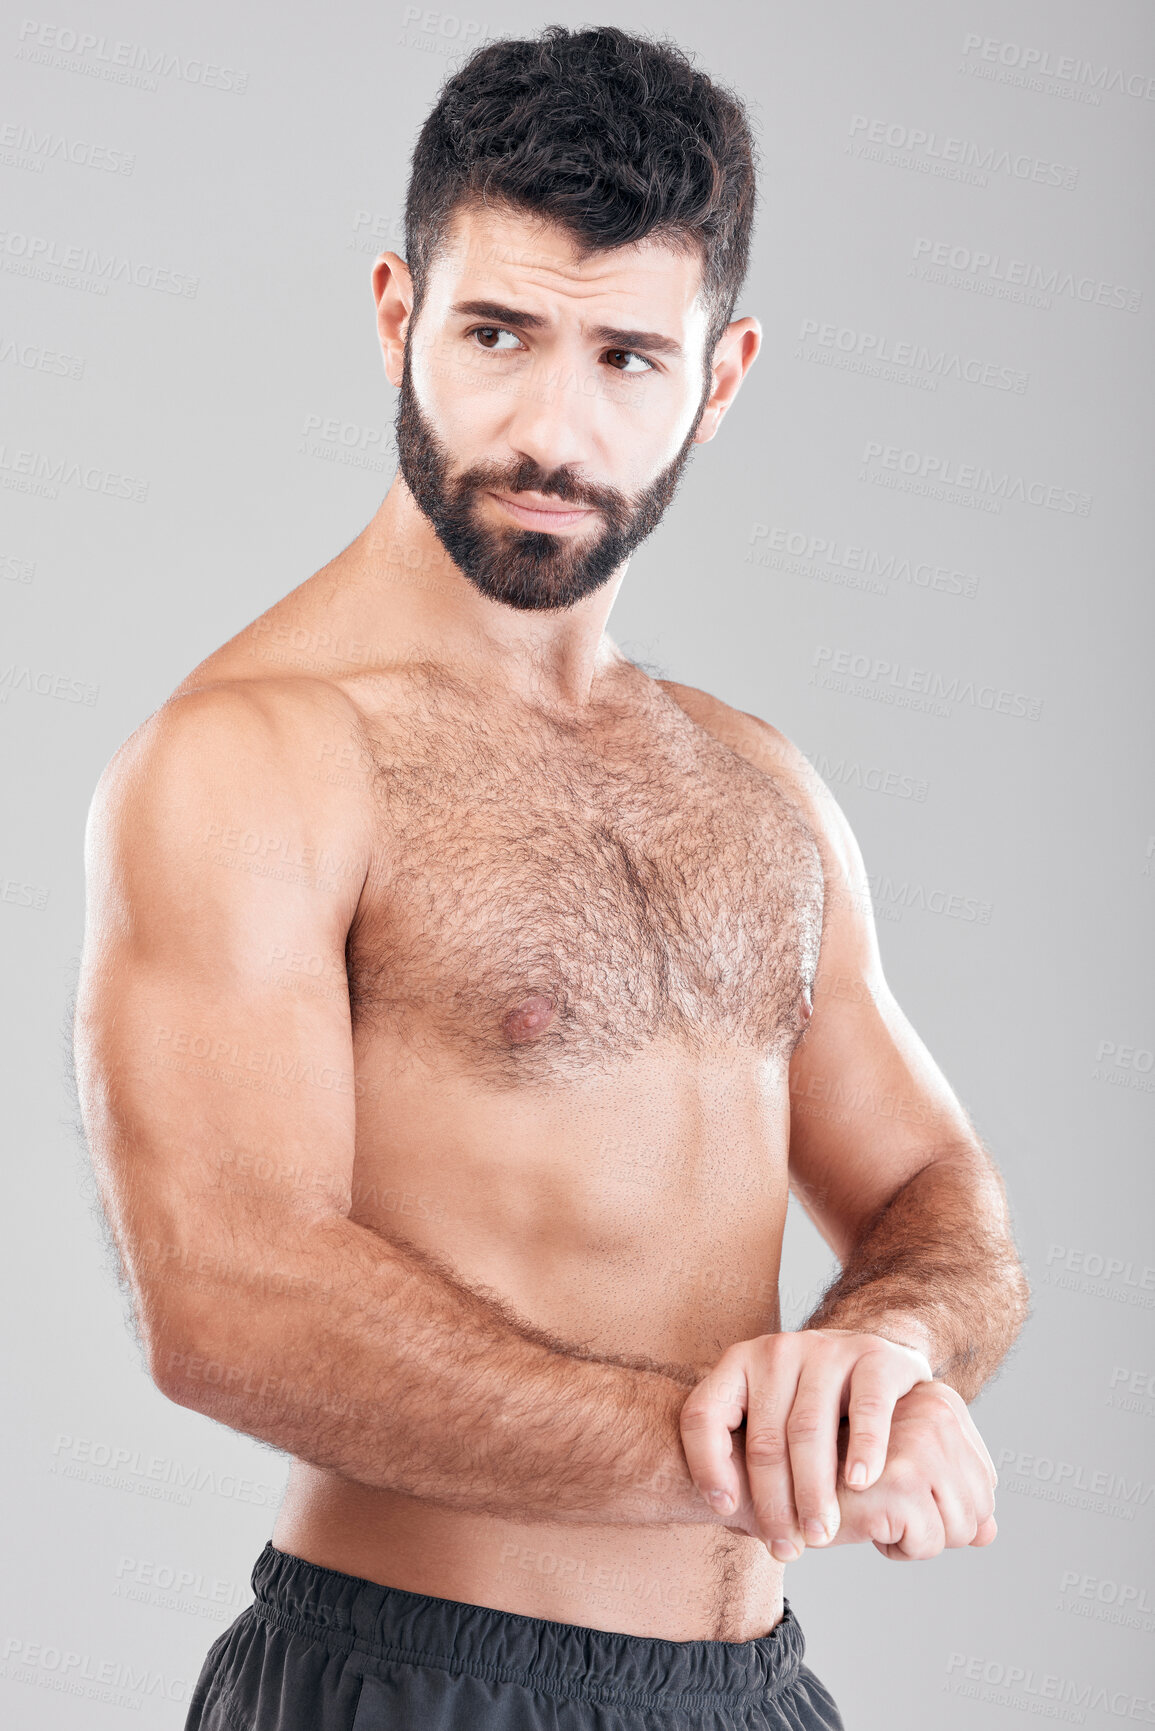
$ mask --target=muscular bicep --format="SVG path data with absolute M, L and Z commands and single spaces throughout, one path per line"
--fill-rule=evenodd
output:
M 972 1153 L 978 1144 L 969 1120 L 939 1068 L 886 985 L 849 973 L 832 976 L 816 988 L 812 1021 L 790 1064 L 790 1179 L 792 1188 L 840 1259 L 897 1191 L 933 1161 Z
M 152 1365 L 168 1346 L 195 1338 L 219 1305 L 238 1306 L 261 1276 L 278 1237 L 327 1212 L 348 1211 L 355 1133 L 353 1058 L 343 946 L 364 877 L 366 855 L 355 801 L 315 776 L 324 751 L 347 723 L 333 704 L 219 687 L 180 699 L 155 715 L 106 770 L 93 802 L 86 841 L 87 917 L 75 1029 L 78 1089 L 94 1169 Z
M 790 1176 L 795 1192 L 836 1253 L 842 1256 L 895 1193 L 933 1160 L 969 1154 L 978 1144 L 968 1117 L 934 1059 L 897 1002 L 885 978 L 879 952 L 867 872 L 849 823 L 829 793 L 814 776 L 802 783 L 823 860 L 825 887 L 822 941 L 813 994 L 813 1015 L 790 1061 Z

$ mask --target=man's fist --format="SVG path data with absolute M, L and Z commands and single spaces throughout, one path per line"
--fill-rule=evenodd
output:
M 838 1531 L 843 1512 L 838 1491 L 839 1429 L 843 1414 L 850 1420 L 845 1474 L 847 1487 L 870 1488 L 884 1471 L 895 1404 L 918 1384 L 931 1382 L 931 1369 L 923 1353 L 875 1335 L 832 1328 L 764 1335 L 732 1345 L 687 1396 L 679 1417 L 682 1444 L 694 1483 L 713 1508 L 737 1518 L 729 1523 L 765 1540 L 777 1560 L 792 1561 L 806 1545 L 827 1545 Z M 735 1449 L 731 1433 L 745 1426 L 744 1451 Z
M 944 1382 L 920 1384 L 897 1402 L 891 1423 L 890 1446 L 883 1474 L 869 1490 L 853 1490 L 840 1480 L 838 1494 L 842 1519 L 834 1544 L 872 1542 L 883 1555 L 894 1560 L 926 1560 L 947 1548 L 988 1545 L 998 1533 L 993 1516 L 997 1478 L 992 1460 L 962 1398 Z

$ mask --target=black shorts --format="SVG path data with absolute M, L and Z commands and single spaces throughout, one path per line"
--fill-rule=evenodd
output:
M 191 1700 L 185 1731 L 412 1731 L 710 1731 L 842 1731 L 842 1721 L 828 1691 L 803 1664 L 804 1637 L 787 1604 L 782 1621 L 766 1636 L 739 1643 L 708 1640 L 675 1641 L 610 1632 L 414 1593 L 326 1569 L 274 1548 L 270 1541 L 252 1569 L 255 1600 L 210 1647 Z

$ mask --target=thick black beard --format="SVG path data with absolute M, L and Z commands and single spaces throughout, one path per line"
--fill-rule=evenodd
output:
M 657 526 L 672 499 L 694 447 L 693 438 L 705 409 L 711 382 L 709 374 L 693 424 L 677 456 L 632 502 L 618 490 L 578 482 L 565 466 L 549 473 L 528 457 L 508 467 L 496 462 L 476 464 L 455 476 L 450 475 L 451 456 L 420 408 L 413 385 L 407 342 L 395 426 L 400 471 L 412 496 L 456 566 L 485 596 L 520 610 L 564 610 L 600 588 Z M 485 489 L 513 494 L 527 489 L 602 511 L 607 528 L 589 545 L 544 531 L 485 527 L 475 517 L 474 496 Z

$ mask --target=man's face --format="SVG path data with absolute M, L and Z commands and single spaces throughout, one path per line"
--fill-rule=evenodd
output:
M 400 470 L 407 486 L 455 564 L 484 595 L 519 609 L 565 609 L 604 584 L 663 517 L 692 449 L 712 383 L 704 359 L 707 313 L 697 300 L 700 259 L 651 242 L 600 253 L 579 262 L 571 237 L 554 225 L 492 211 L 459 210 L 443 251 L 436 257 L 419 316 L 407 333 L 396 426 Z

